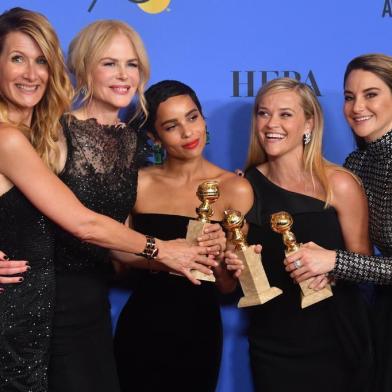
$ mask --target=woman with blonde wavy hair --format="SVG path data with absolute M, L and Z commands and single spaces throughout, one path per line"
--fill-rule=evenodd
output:
M 250 225 L 248 239 L 250 243 L 262 243 L 263 264 L 271 285 L 283 289 L 283 294 L 261 306 L 250 308 L 250 322 L 249 337 L 252 371 L 256 390 L 261 392 L 282 392 L 291 389 L 297 391 L 350 391 L 351 383 L 361 390 L 366 386 L 366 377 L 369 364 L 369 337 L 366 314 L 356 287 L 339 283 L 333 288 L 334 296 L 301 310 L 300 289 L 291 279 L 284 268 L 284 246 L 281 235 L 274 232 L 270 226 L 271 213 L 286 211 L 292 215 L 294 222 L 292 229 L 299 242 L 314 240 L 321 242 L 328 248 L 343 247 L 368 253 L 370 249 L 367 230 L 366 199 L 360 184 L 351 173 L 325 160 L 322 156 L 323 117 L 320 105 L 313 91 L 306 85 L 290 78 L 282 78 L 271 81 L 261 88 L 256 97 L 252 117 L 252 127 L 246 174 L 255 192 L 255 203 L 247 218 Z M 228 259 L 234 269 L 238 267 L 238 260 Z M 325 384 L 319 382 L 327 376 Z M 354 336 L 348 341 L 346 335 Z
M 146 114 L 144 95 L 144 88 L 149 76 L 149 65 L 142 41 L 136 32 L 124 22 L 113 20 L 99 20 L 82 29 L 69 45 L 68 65 L 75 78 L 78 93 L 76 99 L 82 103 L 73 111 L 64 115 L 61 121 L 65 138 L 63 148 L 67 156 L 60 177 L 83 203 L 87 207 L 124 223 L 136 200 L 138 168 L 144 163 L 145 140 L 134 126 L 140 115 Z M 107 250 L 82 243 L 63 230 L 58 228 L 55 233 L 56 301 L 49 380 L 50 391 L 79 392 L 118 391 L 112 348 L 110 309 L 105 270 L 105 262 L 108 257 Z M 153 237 L 147 236 L 146 256 L 160 257 L 162 245 L 158 245 Z M 119 110 L 127 107 L 133 102 L 137 100 L 131 120 L 124 124 L 119 118 Z M 224 242 L 223 233 L 219 225 L 210 225 L 206 239 L 216 236 L 218 242 Z M 172 259 L 170 269 L 179 269 L 176 259 Z M 176 247 L 182 247 L 189 253 L 184 242 L 176 241 Z M 211 265 L 215 262 L 202 256 L 202 261 Z M 188 269 L 181 269 L 194 282 Z
M 63 247 L 61 242 L 55 247 L 52 221 L 71 233 L 80 240 L 74 241 L 75 247 L 63 251 L 67 256 L 67 266 L 72 264 L 85 279 L 84 284 L 99 276 L 100 257 L 95 258 L 96 264 L 90 263 L 92 274 L 88 274 L 80 265 L 91 260 L 87 255 L 101 255 L 100 247 L 81 245 L 81 241 L 108 248 L 141 254 L 148 259 L 160 262 L 188 276 L 192 267 L 208 273 L 209 269 L 199 264 L 216 265 L 204 255 L 207 251 L 206 247 L 190 247 L 178 241 L 161 241 L 135 232 L 115 220 L 87 209 L 54 173 L 66 173 L 71 166 L 70 155 L 75 161 L 78 156 L 70 144 L 66 147 L 60 124 L 60 115 L 70 108 L 72 88 L 68 78 L 57 37 L 52 27 L 43 15 L 20 8 L 14 8 L 0 15 L 0 145 L 0 221 L 2 229 L 0 233 L 0 283 L 2 283 L 0 299 L 0 387 L 1 391 L 48 391 L 48 362 L 54 305 L 55 285 L 54 258 Z M 100 388 L 79 382 L 73 390 L 82 391 L 94 390 L 117 391 L 116 374 L 101 374 L 105 369 L 97 365 L 93 378 L 102 378 Z M 105 359 L 110 367 L 112 354 L 103 340 L 93 342 L 90 335 L 81 346 L 94 344 L 97 350 L 93 354 Z M 96 295 L 86 285 L 74 300 Z M 85 259 L 71 259 L 76 246 L 83 247 Z M 102 199 L 93 206 L 100 212 L 105 212 L 101 205 L 114 204 L 114 200 Z M 76 293 L 79 287 L 71 285 L 67 287 L 58 287 L 66 292 Z M 95 326 L 106 319 L 101 313 L 96 313 Z M 122 174 L 120 168 L 115 167 L 111 175 Z M 64 313 L 65 307 L 57 303 L 59 313 Z M 81 170 L 91 173 L 86 164 L 80 166 Z M 29 259 L 29 267 L 25 261 L 9 261 Z M 68 323 L 75 325 L 73 316 Z M 77 332 L 87 328 L 85 323 Z M 77 374 L 69 373 L 71 379 Z M 109 188 L 109 183 L 105 181 L 105 187 Z M 72 391 L 66 384 L 65 390 Z M 117 214 L 113 217 L 122 220 Z

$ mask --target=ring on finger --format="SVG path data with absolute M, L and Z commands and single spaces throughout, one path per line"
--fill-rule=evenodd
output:
M 295 269 L 299 269 L 302 265 L 300 260 L 298 259 L 293 262 Z

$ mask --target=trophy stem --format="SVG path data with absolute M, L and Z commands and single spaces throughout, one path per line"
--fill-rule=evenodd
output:
M 282 235 L 283 242 L 286 248 L 285 255 L 288 256 L 300 249 L 301 244 L 298 243 L 294 234 L 291 230 L 293 223 L 293 218 L 287 211 L 281 211 L 272 214 L 270 223 L 273 231 Z M 312 278 L 311 278 L 299 284 L 301 289 L 301 308 L 304 308 L 330 297 L 333 295 L 332 290 L 330 285 L 327 285 L 323 290 L 314 290 L 309 288 L 309 284 L 312 282 Z
M 223 225 L 227 231 L 232 234 L 231 242 L 235 245 L 235 254 L 242 260 L 244 267 L 239 279 L 244 295 L 240 300 L 238 304 L 239 308 L 244 307 L 253 306 L 265 303 L 283 293 L 278 287 L 271 287 L 262 264 L 261 255 L 255 253 L 254 248 L 248 246 L 245 235 L 241 229 L 244 223 L 244 218 L 240 211 L 232 210 L 225 210 L 225 217 Z

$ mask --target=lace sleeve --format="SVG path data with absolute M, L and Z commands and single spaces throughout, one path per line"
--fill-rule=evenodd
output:
M 334 270 L 332 272 L 335 277 L 358 282 L 372 282 L 378 284 L 392 284 L 392 257 L 374 256 L 367 256 L 341 250 L 337 250 L 336 263 Z

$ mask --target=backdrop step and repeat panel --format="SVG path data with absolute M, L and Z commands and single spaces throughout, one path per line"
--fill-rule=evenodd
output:
M 54 0 L 1 1 L 1 12 L 17 5 L 44 13 L 56 28 L 65 51 L 72 37 L 85 25 L 95 20 L 107 18 L 124 20 L 133 26 L 143 38 L 151 61 L 152 83 L 167 78 L 178 79 L 192 86 L 201 100 L 211 136 L 211 142 L 207 147 L 206 156 L 215 163 L 230 170 L 240 167 L 244 164 L 248 141 L 251 107 L 258 87 L 275 77 L 288 76 L 297 78 L 309 84 L 319 96 L 326 117 L 325 138 L 325 155 L 331 161 L 342 163 L 345 157 L 354 147 L 353 137 L 342 116 L 342 79 L 345 66 L 351 58 L 364 53 L 381 52 L 391 55 L 392 19 L 392 0 L 331 0 L 327 1 L 287 0 Z M 222 306 L 225 336 L 223 357 L 218 392 L 252 391 L 247 351 L 245 314 L 237 309 L 232 301 Z M 128 292 L 113 290 L 111 294 L 114 321 L 127 298 Z

